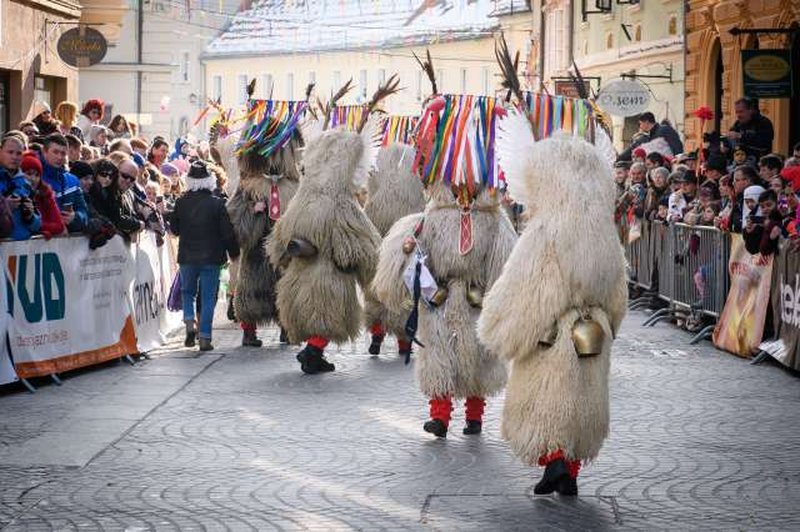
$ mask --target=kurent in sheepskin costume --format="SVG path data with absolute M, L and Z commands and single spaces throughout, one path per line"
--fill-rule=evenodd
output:
M 277 303 L 282 322 L 292 343 L 306 341 L 306 345 L 297 356 L 302 371 L 309 374 L 332 371 L 336 368 L 322 353 L 329 342 L 341 343 L 357 339 L 362 326 L 362 309 L 356 286 L 366 287 L 374 274 L 381 237 L 356 199 L 356 193 L 365 185 L 376 156 L 379 141 L 376 121 L 367 118 L 379 100 L 397 90 L 394 75 L 374 96 L 356 133 L 340 128 L 324 131 L 319 135 L 306 135 L 307 146 L 303 155 L 304 174 L 294 199 L 268 239 L 267 252 L 273 265 L 286 265 L 277 287 Z M 321 127 L 327 127 L 331 108 L 346 90 L 348 84 L 331 100 Z
M 276 305 L 276 287 L 280 273 L 267 259 L 264 247 L 265 240 L 290 203 L 298 188 L 300 177 L 298 162 L 302 139 L 297 124 L 305 108 L 303 102 L 251 101 L 251 106 L 264 116 L 250 124 L 240 142 L 237 160 L 240 177 L 239 185 L 227 205 L 228 210 L 241 250 L 238 275 L 234 295 L 235 316 L 240 323 L 243 333 L 242 345 L 259 347 L 263 344 L 256 336 L 256 326 L 279 321 Z
M 425 207 L 423 187 L 420 181 L 413 173 L 415 149 L 407 144 L 394 143 L 381 148 L 378 154 L 375 171 L 371 173 L 367 184 L 368 197 L 364 210 L 382 237 L 386 236 L 393 224 L 401 218 L 410 214 L 422 212 Z M 379 354 L 382 343 L 387 332 L 397 336 L 399 355 L 406 356 L 412 351 L 412 343 L 404 331 L 409 312 L 389 309 L 383 305 L 367 290 L 365 294 L 365 307 L 366 323 L 370 326 L 371 342 L 369 353 L 375 355 Z
M 501 105 L 494 111 L 495 98 L 449 96 L 438 96 L 427 106 L 418 135 L 418 157 L 414 164 L 426 187 L 428 199 L 425 211 L 402 218 L 392 228 L 382 243 L 378 268 L 372 287 L 377 297 L 387 308 L 406 311 L 412 306 L 404 275 L 411 267 L 420 280 L 423 262 L 436 282 L 437 291 L 419 307 L 417 339 L 422 344 L 416 362 L 416 377 L 421 390 L 429 399 L 430 417 L 423 429 L 439 437 L 446 437 L 451 417 L 453 399 L 466 399 L 466 424 L 463 434 L 477 434 L 481 432 L 486 397 L 499 393 L 506 384 L 506 363 L 492 355 L 478 342 L 475 325 L 481 310 L 482 295 L 492 287 L 513 247 L 517 236 L 493 191 L 498 179 L 497 167 L 489 161 L 482 171 L 464 164 L 482 150 L 486 156 L 487 142 L 475 139 L 476 131 L 482 127 L 484 134 L 491 131 Z M 439 124 L 459 122 L 463 118 L 461 131 L 469 141 L 460 156 L 449 149 L 456 147 L 436 135 Z
M 499 277 L 484 300 L 484 309 L 478 322 L 478 335 L 486 348 L 512 365 L 503 414 L 502 434 L 510 443 L 513 451 L 525 464 L 546 466 L 544 475 L 533 491 L 538 494 L 557 492 L 566 495 L 577 495 L 577 475 L 582 463 L 596 458 L 609 431 L 609 397 L 608 382 L 612 341 L 625 315 L 627 299 L 624 254 L 613 225 L 615 187 L 609 164 L 599 149 L 584 140 L 561 133 L 535 143 L 528 119 L 514 111 L 499 124 L 498 153 L 511 193 L 525 204 L 528 212 L 526 227 Z

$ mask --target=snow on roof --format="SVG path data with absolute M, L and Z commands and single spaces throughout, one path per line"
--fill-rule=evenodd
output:
M 427 44 L 432 42 L 471 39 L 491 34 L 500 25 L 497 17 L 529 10 L 527 0 L 254 0 L 250 9 L 237 13 L 226 30 L 208 45 L 205 53 L 207 57 L 262 55 L 281 55 L 293 53 L 378 48 Z

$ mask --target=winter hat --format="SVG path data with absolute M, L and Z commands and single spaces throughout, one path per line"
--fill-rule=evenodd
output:
M 716 156 L 710 158 L 706 164 L 706 170 L 715 170 L 722 174 L 725 174 L 727 170 L 726 166 L 726 162 L 724 158 Z
M 743 196 L 745 200 L 749 199 L 753 200 L 757 202 L 760 196 L 765 190 L 764 188 L 758 185 L 752 185 L 754 186 L 747 187 L 744 192 Z
M 34 155 L 25 155 L 22 160 L 20 167 L 21 171 L 24 173 L 31 169 L 35 169 L 38 173 L 40 177 L 43 173 L 43 168 L 41 163 L 38 158 Z
M 198 161 L 193 162 L 188 172 L 187 177 L 194 179 L 204 179 L 210 177 L 210 173 L 206 164 L 206 163 L 200 160 L 196 160 Z
M 132 160 L 136 163 L 139 168 L 143 168 L 144 167 L 146 163 L 144 157 L 140 154 L 136 152 L 134 152 L 131 156 Z
M 633 156 L 639 158 L 646 158 L 647 154 L 646 150 L 643 148 L 636 148 L 633 152 Z
M 94 176 L 94 171 L 91 165 L 84 161 L 76 161 L 70 164 L 70 172 L 74 175 L 79 179 L 89 176 Z
M 790 166 L 782 169 L 780 173 L 781 177 L 785 180 L 791 184 L 793 190 L 796 192 L 800 189 L 800 166 Z
M 161 165 L 160 172 L 164 175 L 170 177 L 174 176 L 179 174 L 179 170 L 174 164 L 170 163 L 165 163 Z
M 36 101 L 33 106 L 33 116 L 34 118 L 45 112 L 51 112 L 50 106 L 45 102 L 40 101 Z

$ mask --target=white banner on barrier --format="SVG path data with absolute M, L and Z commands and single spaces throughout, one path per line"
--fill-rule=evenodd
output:
M 171 283 L 172 276 L 170 256 L 166 245 L 158 247 L 154 233 L 148 231 L 140 234 L 138 244 L 134 246 L 136 259 L 136 278 L 132 293 L 132 313 L 134 317 L 138 351 L 147 352 L 164 344 L 169 333 L 179 327 L 181 322 L 181 314 L 171 312 L 165 307 Z
M 104 361 L 135 351 L 135 340 L 128 299 L 135 266 L 131 252 L 120 237 L 113 238 L 105 246 L 90 251 L 86 238 L 53 238 L 46 242 L 39 239 L 15 242 L 4 242 L 1 249 L 6 283 L 11 291 L 8 326 L 11 349 L 18 375 L 23 378 L 55 373 Z
M 17 381 L 18 379 L 9 355 L 6 338 L 7 338 L 8 316 L 7 312 L 0 312 L 0 385 Z M 0 302 L 6 301 L 6 283 L 0 281 Z

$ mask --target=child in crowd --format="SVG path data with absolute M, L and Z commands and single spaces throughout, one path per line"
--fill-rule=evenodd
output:
M 56 202 L 54 193 L 51 187 L 42 180 L 43 167 L 37 156 L 29 152 L 22 158 L 21 169 L 30 187 L 32 198 L 40 220 L 39 232 L 48 240 L 53 236 L 58 236 L 67 233 L 59 208 Z
M 20 165 L 20 172 L 13 179 L 7 193 L 11 199 L 18 200 L 17 206 L 12 211 L 13 227 L 11 237 L 15 240 L 26 240 L 40 231 L 41 225 L 41 217 L 36 211 L 33 201 L 34 192 L 26 177 L 30 173 L 36 172 L 40 177 L 42 173 L 42 165 L 36 156 L 24 156 Z

